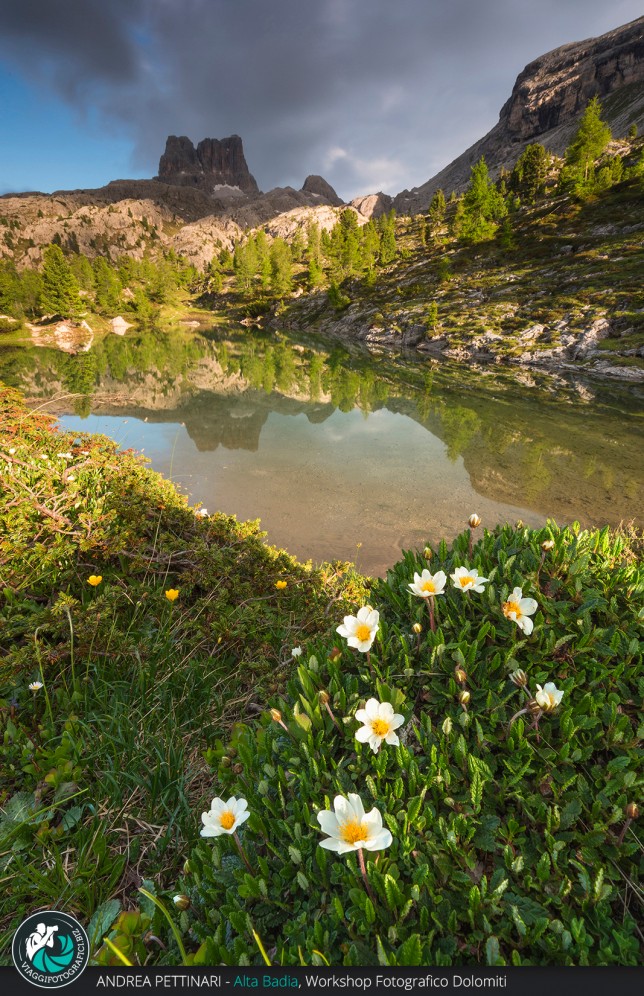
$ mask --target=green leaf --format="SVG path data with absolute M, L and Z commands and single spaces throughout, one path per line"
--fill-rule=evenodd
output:
M 102 944 L 103 938 L 108 933 L 119 914 L 121 909 L 121 902 L 117 899 L 112 899 L 104 902 L 98 907 L 91 918 L 87 928 L 87 933 L 89 940 L 91 950 L 94 950 Z

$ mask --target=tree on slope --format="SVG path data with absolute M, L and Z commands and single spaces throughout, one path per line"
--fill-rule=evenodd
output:
M 42 288 L 40 303 L 40 307 L 43 314 L 59 315 L 65 318 L 76 316 L 80 311 L 81 303 L 78 291 L 78 285 L 59 245 L 51 244 L 45 248 L 43 255 Z
M 566 185 L 571 185 L 579 194 L 593 189 L 595 176 L 595 163 L 606 148 L 612 137 L 611 129 L 601 118 L 601 105 L 598 98 L 594 96 L 587 106 L 575 135 L 565 154 L 565 163 L 561 181 Z

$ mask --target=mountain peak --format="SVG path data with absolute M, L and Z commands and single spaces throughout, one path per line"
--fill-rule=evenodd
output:
M 244 192 L 254 194 L 259 192 L 257 184 L 249 170 L 244 156 L 242 140 L 237 134 L 222 139 L 206 138 L 199 142 L 196 148 L 188 137 L 171 135 L 167 140 L 164 154 L 160 157 L 158 180 L 171 185 L 197 187 L 210 195 L 219 186 L 237 187 Z

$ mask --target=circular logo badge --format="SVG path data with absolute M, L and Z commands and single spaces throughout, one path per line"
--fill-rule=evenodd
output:
M 32 915 L 22 922 L 14 936 L 12 946 L 12 955 L 15 967 L 26 980 L 41 988 L 57 988 L 67 985 L 80 975 L 88 964 L 90 951 L 87 934 L 79 922 L 68 914 L 57 911 L 43 911 Z

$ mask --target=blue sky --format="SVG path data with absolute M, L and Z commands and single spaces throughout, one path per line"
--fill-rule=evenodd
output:
M 121 177 L 153 177 L 168 134 L 187 134 L 193 141 L 241 134 L 249 167 L 263 191 L 280 184 L 299 187 L 310 172 L 324 175 L 345 199 L 380 189 L 392 193 L 423 183 L 493 126 L 518 74 L 528 62 L 559 45 L 599 35 L 641 15 L 641 0 L 539 0 L 397 0 L 270 0 L 25 0 L 1 0 L 0 11 L 0 193 L 35 189 L 46 191 L 97 186 Z

